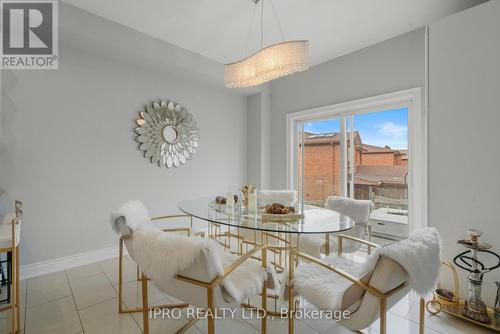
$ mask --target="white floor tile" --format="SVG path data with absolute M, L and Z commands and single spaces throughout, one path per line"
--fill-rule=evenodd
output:
M 142 287 L 141 282 L 135 281 L 123 283 L 123 302 L 128 308 L 132 308 L 142 306 Z M 165 299 L 166 295 L 159 291 L 154 285 L 149 282 L 148 287 L 148 301 L 150 305 L 158 304 L 160 299 Z
M 150 334 L 169 334 L 174 333 L 188 323 L 188 320 L 186 316 L 185 311 L 181 310 L 182 316 L 178 319 L 171 317 L 167 317 L 163 318 L 159 317 L 149 319 Z M 138 324 L 141 329 L 143 328 L 143 313 L 132 313 L 133 317 Z M 191 334 L 201 334 L 201 333 L 194 324 L 184 333 Z M 170 302 L 168 299 L 160 299 L 157 304 L 166 304 Z
M 100 266 L 102 270 L 115 287 L 118 285 L 118 278 L 119 269 L 118 257 L 113 259 L 106 260 L 99 263 L 99 267 Z M 125 257 L 123 261 L 123 281 L 126 282 L 136 281 L 137 279 L 136 266 L 129 259 Z
M 65 272 L 58 272 L 30 279 L 27 282 L 27 306 L 30 307 L 38 305 L 64 297 L 71 296 L 71 292 Z
M 267 332 L 275 334 L 288 334 L 288 319 L 284 319 L 276 318 L 269 317 L 267 321 Z M 301 321 L 295 319 L 295 324 L 294 326 L 296 334 L 306 334 L 308 333 L 313 334 L 320 333 L 315 330 Z M 252 319 L 244 319 L 251 325 L 260 333 L 261 327 L 261 320 L 254 318 Z
M 390 334 L 394 333 L 401 334 L 419 334 L 419 326 L 418 322 L 411 321 L 391 313 L 387 313 L 387 333 Z M 379 332 L 380 326 L 380 322 L 378 319 L 370 328 L 375 332 Z M 425 333 L 428 334 L 439 334 L 439 332 L 426 326 Z M 446 334 L 449 332 L 445 332 Z
M 389 309 L 389 313 L 390 312 L 404 318 L 406 318 L 415 302 L 410 296 L 408 293 L 406 296 L 402 298 L 399 302 Z
M 118 314 L 117 298 L 112 299 L 84 309 L 79 311 L 81 320 L 85 334 L 138 334 L 143 333 L 130 314 Z
M 228 333 L 249 334 L 253 334 L 260 333 L 260 320 L 256 320 L 256 325 L 254 326 L 238 317 L 233 318 L 235 319 L 230 318 L 222 319 L 215 319 L 215 333 Z M 202 319 L 197 321 L 195 325 L 197 329 L 203 333 L 207 334 L 207 328 L 208 320 Z M 268 333 L 279 333 L 270 329 L 268 324 Z M 255 328 L 258 327 L 259 329 Z
M 321 332 L 321 334 L 350 334 L 357 333 L 343 327 L 339 324 L 335 322 L 333 325 L 324 331 Z M 364 333 L 370 334 L 371 333 L 375 333 L 373 330 L 369 329 L 361 331 Z
M 113 298 L 117 296 L 116 291 L 103 273 L 94 275 L 71 282 L 71 287 L 76 304 L 78 309 L 80 309 L 100 303 Z
M 62 298 L 36 306 L 27 309 L 27 318 L 25 332 L 27 334 L 72 334 L 81 332 L 82 328 L 72 296 Z
M 102 271 L 101 267 L 98 264 L 94 263 L 95 264 L 91 264 L 73 268 L 66 270 L 67 278 L 68 276 L 69 281 L 73 281 L 101 273 Z

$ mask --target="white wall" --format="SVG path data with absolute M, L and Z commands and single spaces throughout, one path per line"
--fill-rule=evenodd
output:
M 270 104 L 271 100 L 269 86 L 262 87 L 262 92 L 247 96 L 247 159 L 248 183 L 253 185 L 260 189 L 269 189 L 271 182 L 271 108 Z
M 446 18 L 430 24 L 429 65 L 430 69 L 429 100 L 429 156 L 430 224 L 438 228 L 444 241 L 444 259 L 451 259 L 465 248 L 456 244 L 456 240 L 464 238 L 467 228 L 475 228 L 484 231 L 484 240 L 494 245 L 493 251 L 500 252 L 500 218 L 499 214 L 500 196 L 500 133 L 499 129 L 500 119 L 499 95 L 500 91 L 500 1 L 492 1 Z M 494 301 L 494 288 L 492 284 L 487 284 L 483 296 L 490 306 Z M 500 280 L 500 268 L 493 272 L 485 275 L 485 281 Z M 463 272 L 459 270 L 461 274 L 463 293 L 465 293 L 465 284 Z
M 10 192 L 11 197 L 23 200 L 25 215 L 21 242 L 22 265 L 117 245 L 117 239 L 108 225 L 109 212 L 127 199 L 142 199 L 154 215 L 177 212 L 177 201 L 204 195 L 225 192 L 228 186 L 239 186 L 246 181 L 246 98 L 222 87 L 222 65 L 85 12 L 61 2 L 60 11 L 61 28 L 60 69 L 51 71 L 10 71 L 3 73 L 3 94 L 4 130 L 0 145 L 0 184 Z M 135 120 L 145 104 L 159 98 L 171 98 L 187 107 L 198 122 L 200 139 L 199 150 L 185 166 L 170 170 L 153 165 L 144 158 L 134 139 Z
M 248 183 L 259 188 L 261 187 L 261 162 L 262 158 L 261 154 L 262 126 L 261 120 L 262 116 L 262 98 L 260 93 L 258 93 L 247 97 L 247 177 Z
M 286 148 L 285 127 L 286 113 L 353 100 L 416 87 L 424 87 L 424 29 L 419 29 L 411 32 L 316 66 L 307 71 L 274 81 L 271 86 L 271 127 L 272 157 L 271 184 L 272 188 L 286 188 Z

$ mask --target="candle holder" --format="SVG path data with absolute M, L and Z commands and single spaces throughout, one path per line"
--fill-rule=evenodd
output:
M 243 206 L 247 207 L 248 205 L 248 201 L 249 195 L 255 192 L 256 188 L 255 186 L 251 185 L 245 185 L 241 187 L 240 190 L 243 195 Z

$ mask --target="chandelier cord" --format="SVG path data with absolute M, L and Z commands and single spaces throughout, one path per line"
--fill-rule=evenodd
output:
M 248 30 L 246 36 L 246 49 L 248 52 L 250 36 L 254 20 L 257 7 L 259 2 L 261 2 L 260 29 L 260 48 L 262 49 L 264 45 L 264 0 L 252 0 L 255 5 L 252 14 Z M 268 0 L 270 1 L 274 17 L 277 24 L 283 41 L 286 41 L 286 39 L 283 28 L 276 9 L 274 5 L 273 0 Z
M 261 13 L 261 43 L 261 50 L 263 47 L 264 30 L 263 18 L 264 12 L 264 0 L 262 0 Z
M 248 52 L 249 48 L 249 44 L 250 36 L 254 20 L 257 7 L 257 2 L 256 2 L 254 7 L 249 25 L 246 36 L 246 42 L 245 40 L 246 48 L 246 52 Z
M 273 0 L 269 0 L 271 4 L 273 11 L 275 19 L 278 25 L 278 27 L 280 31 L 283 41 L 286 41 L 285 35 L 276 9 L 274 5 Z

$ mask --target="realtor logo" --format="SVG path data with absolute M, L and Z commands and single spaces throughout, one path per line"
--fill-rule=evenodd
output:
M 2 52 L 1 68 L 6 69 L 58 69 L 58 21 L 57 0 L 33 0 L 29 1 L 9 0 L 1 0 L 2 38 L 1 44 Z

